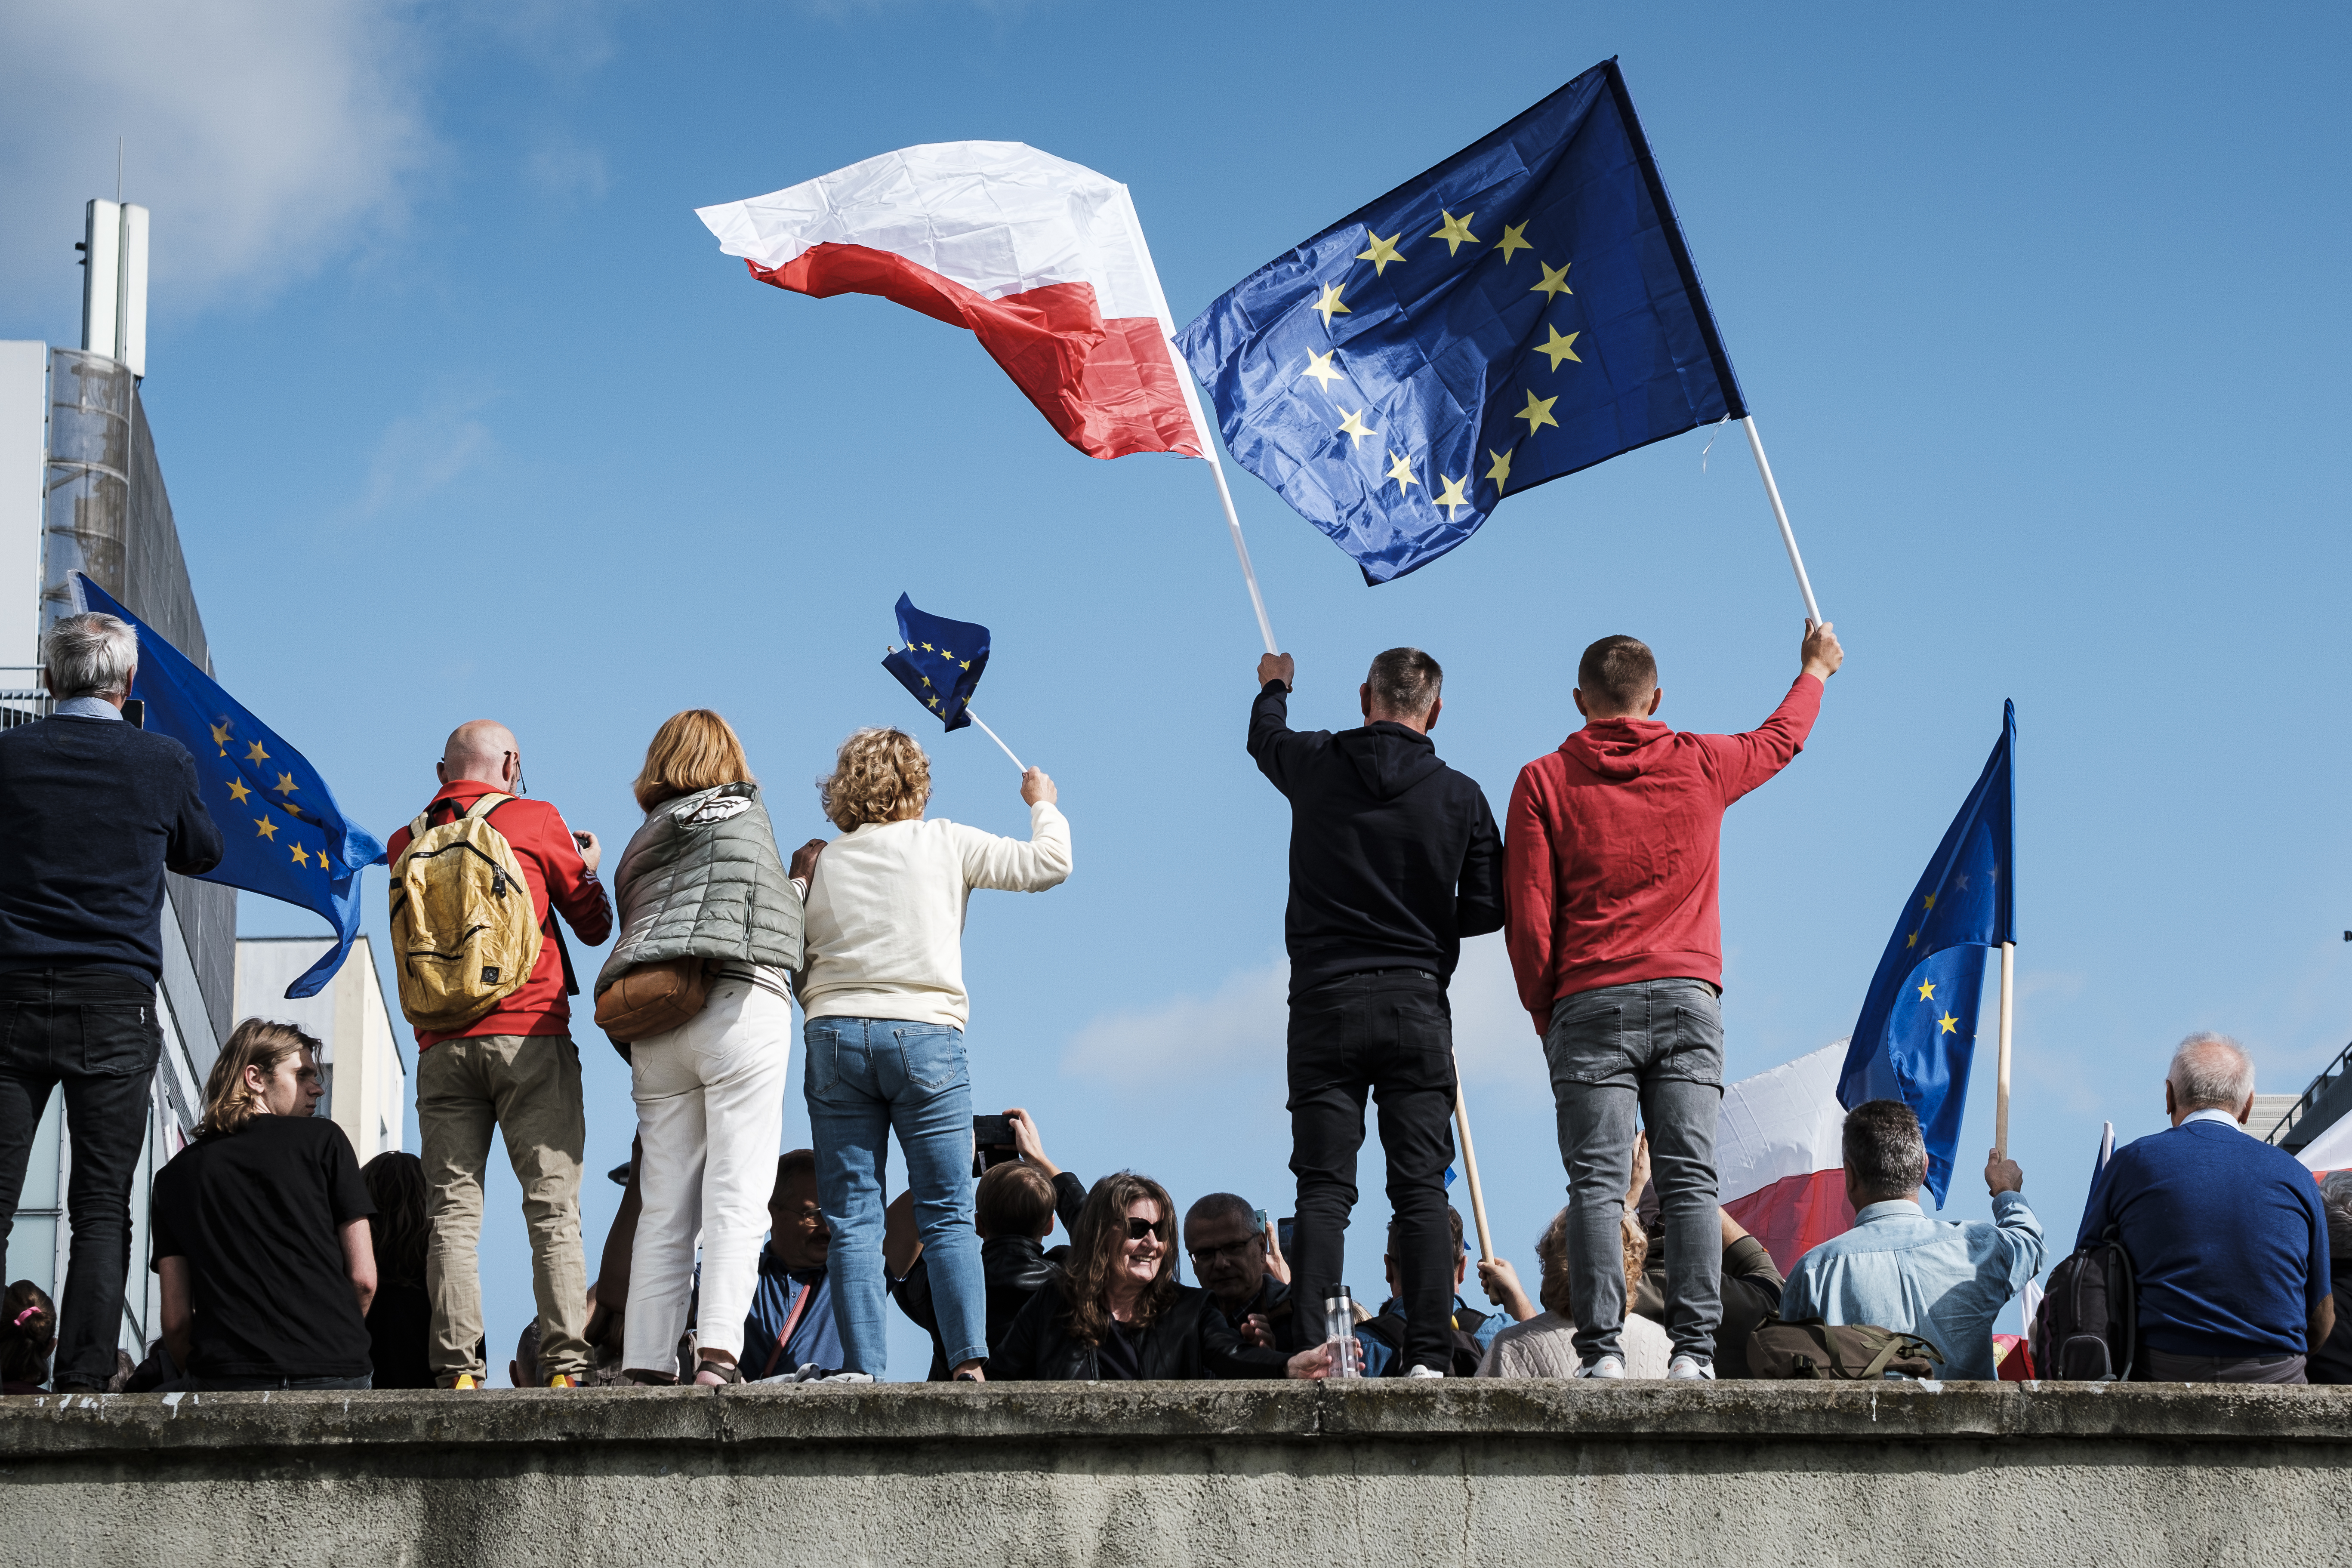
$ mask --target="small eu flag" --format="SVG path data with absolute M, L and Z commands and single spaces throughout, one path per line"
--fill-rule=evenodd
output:
M 144 729 L 177 739 L 194 758 L 205 804 L 227 845 L 220 865 L 199 879 L 267 895 L 319 913 L 335 927 L 336 944 L 288 988 L 289 999 L 316 995 L 340 969 L 358 931 L 362 908 L 355 893 L 361 869 L 384 860 L 384 847 L 367 831 L 344 817 L 322 778 L 302 755 L 251 714 L 173 646 L 82 575 L 78 581 L 85 608 L 120 616 L 136 630 L 140 649 L 131 696 L 144 702 Z
M 1371 584 L 1412 572 L 1468 539 L 1504 498 L 1701 425 L 1747 414 L 1736 379 L 1622 77 L 1613 59 L 1590 69 L 1489 136 L 1295 247 L 1234 287 L 1178 334 L 1176 343 L 1210 395 L 1234 456 L 1354 558 Z
M 1921 1122 L 1927 1151 L 1927 1186 L 1941 1208 L 1954 1171 L 1987 958 L 1991 950 L 2013 941 L 2015 750 L 2014 703 L 2005 704 L 2003 731 L 1979 779 L 1905 906 L 1872 982 L 1853 1032 L 1838 1088 L 1839 1102 L 1850 1110 L 1870 1100 L 1897 1099 L 1912 1106 Z
M 966 711 L 989 658 L 990 634 L 986 626 L 947 619 L 919 611 L 903 593 L 895 606 L 899 633 L 906 646 L 888 653 L 882 664 L 919 701 L 942 721 L 949 731 L 968 726 L 972 719 Z

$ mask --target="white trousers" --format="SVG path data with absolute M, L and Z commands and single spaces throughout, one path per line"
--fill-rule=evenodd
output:
M 793 1026 L 790 1002 L 747 981 L 725 980 L 713 984 L 703 1012 L 677 1029 L 633 1043 L 631 1049 L 633 1092 L 639 1116 L 641 1215 L 634 1243 L 625 1329 L 624 1366 L 630 1368 L 669 1368 L 686 1323 L 698 1235 L 702 1258 L 698 1345 L 740 1356 L 744 1324 L 756 1287 L 758 1257 L 769 1226 L 768 1206 L 776 1179 Z

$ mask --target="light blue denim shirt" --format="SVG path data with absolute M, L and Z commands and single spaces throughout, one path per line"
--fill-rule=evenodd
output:
M 1869 1324 L 1919 1335 L 1936 1345 L 1946 1359 L 1941 1375 L 1958 1379 L 1994 1379 L 1992 1326 L 1999 1310 L 2041 1269 L 2046 1251 L 2042 1227 L 2021 1194 L 2013 1192 L 1993 1195 L 1993 1222 L 1929 1220 L 1916 1201 L 1890 1200 L 1861 1208 L 1853 1229 L 1815 1247 L 1801 1259 L 1784 1287 L 1780 1316 L 1789 1322 L 1816 1317 L 1830 1324 Z

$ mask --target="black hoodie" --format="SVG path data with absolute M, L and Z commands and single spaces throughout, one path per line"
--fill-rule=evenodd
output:
M 1286 726 L 1286 686 L 1272 680 L 1253 705 L 1247 745 L 1259 768 L 1291 802 L 1290 892 L 1285 922 L 1292 995 L 1346 974 L 1387 968 L 1421 968 L 1448 980 L 1458 963 L 1461 938 L 1497 931 L 1504 923 L 1500 837 L 1480 786 L 1441 762 L 1429 737 L 1386 720 L 1345 731 L 1294 732 Z

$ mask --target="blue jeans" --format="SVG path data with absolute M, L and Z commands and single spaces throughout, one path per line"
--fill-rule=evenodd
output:
M 1648 1131 L 1653 1177 L 1661 1197 L 1664 1227 L 1666 1324 L 1675 1352 L 1710 1362 L 1720 1321 L 1721 1228 L 1717 1215 L 1715 1142 L 1722 1098 L 1723 1033 L 1717 992 L 1705 981 L 1679 978 L 1634 982 L 1571 994 L 1556 1000 L 1544 1042 L 1556 1101 L 1559 1138 L 1571 1200 L 1568 1234 L 1576 1348 L 1587 1364 L 1603 1355 L 1618 1355 L 1626 1293 L 1620 1226 L 1627 1196 L 1637 1110 Z
M 969 1075 L 961 1029 L 899 1020 L 825 1016 L 806 1021 L 804 1092 L 812 1124 L 820 1200 L 831 1235 L 828 1272 L 845 1370 L 880 1378 L 887 1367 L 886 1285 L 881 1249 L 887 1136 L 895 1130 L 904 1155 L 947 1363 L 950 1368 L 987 1357 L 985 1284 L 972 1211 L 972 1131 Z

